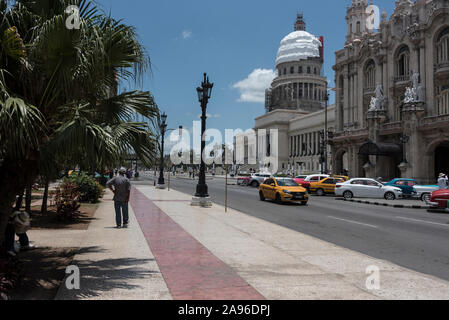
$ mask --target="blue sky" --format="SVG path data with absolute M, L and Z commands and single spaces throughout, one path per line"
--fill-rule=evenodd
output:
M 345 12 L 350 0 L 283 0 L 279 1 L 257 0 L 229 0 L 225 1 L 211 0 L 207 1 L 199 0 L 146 1 L 140 0 L 96 0 L 114 17 L 136 27 L 138 33 L 152 60 L 153 71 L 145 77 L 142 89 L 151 91 L 161 109 L 167 112 L 169 127 L 176 128 L 180 125 L 190 128 L 201 112 L 195 89 L 201 82 L 203 72 L 207 72 L 215 85 L 212 98 L 208 107 L 208 126 L 222 130 L 240 128 L 245 130 L 254 126 L 254 118 L 264 113 L 264 103 L 241 101 L 241 91 L 232 86 L 246 78 L 256 69 L 274 69 L 277 52 L 281 39 L 292 31 L 297 11 L 303 11 L 307 25 L 307 31 L 315 35 L 325 37 L 325 74 L 333 85 L 334 52 L 343 47 L 346 33 Z M 394 7 L 394 0 L 375 0 L 374 3 L 391 14 Z

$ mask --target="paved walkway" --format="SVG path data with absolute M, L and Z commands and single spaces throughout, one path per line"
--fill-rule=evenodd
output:
M 191 196 L 175 191 L 159 190 L 149 186 L 140 186 L 132 190 L 130 229 L 114 229 L 113 205 L 109 192 L 87 231 L 67 235 L 67 243 L 72 236 L 76 236 L 76 242 L 82 249 L 73 263 L 81 268 L 81 291 L 70 291 L 62 286 L 56 299 L 222 299 L 226 300 L 241 299 L 368 299 L 449 299 L 449 282 L 412 271 L 391 263 L 348 250 L 297 232 L 247 215 L 231 209 L 226 214 L 223 207 L 215 205 L 209 210 L 190 206 Z M 379 290 L 369 290 L 366 285 L 368 277 L 367 268 L 375 266 L 379 270 L 380 286 Z
M 95 214 L 95 220 L 91 222 L 88 231 L 77 231 L 77 242 L 70 243 L 71 234 L 66 235 L 67 240 L 64 246 L 81 248 L 79 254 L 74 257 L 73 265 L 80 267 L 81 283 L 81 289 L 72 291 L 67 289 L 64 284 L 60 288 L 56 298 L 58 300 L 172 300 L 171 296 L 158 266 L 141 230 L 134 213 L 130 207 L 130 224 L 128 229 L 115 229 L 115 218 L 111 192 L 108 191 L 102 204 Z M 60 237 L 64 238 L 63 234 L 54 236 L 53 242 L 58 242 Z M 43 245 L 40 239 L 35 239 L 39 245 Z M 51 241 L 47 244 L 51 247 Z

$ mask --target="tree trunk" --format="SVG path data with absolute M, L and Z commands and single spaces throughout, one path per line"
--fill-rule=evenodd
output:
M 39 162 L 37 158 L 34 160 L 25 160 L 19 161 L 6 158 L 3 161 L 0 167 L 0 181 L 3 181 L 0 185 L 0 248 L 3 244 L 5 239 L 5 231 L 9 217 L 12 212 L 16 197 L 29 183 L 35 179 L 38 174 Z
M 47 178 L 46 178 L 45 182 L 45 186 L 43 198 L 41 210 L 41 214 L 46 214 L 47 212 L 48 193 L 49 191 L 49 182 Z
M 25 202 L 25 211 L 29 213 L 31 213 L 31 209 L 32 195 L 32 188 L 31 184 L 28 184 L 26 189 Z
M 15 207 L 15 211 L 19 211 L 22 207 L 24 194 L 25 193 L 25 189 L 23 189 L 19 194 L 17 199 Z

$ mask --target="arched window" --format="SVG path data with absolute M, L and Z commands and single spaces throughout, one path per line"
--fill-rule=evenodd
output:
M 307 67 L 307 73 L 310 74 L 311 72 L 311 67 L 309 67 L 311 66 Z
M 399 79 L 400 80 L 408 80 L 407 78 L 410 74 L 409 66 L 410 56 L 410 52 L 408 47 L 407 46 L 403 46 L 398 52 L 397 56 L 396 57 L 396 75 Z
M 376 66 L 374 61 L 372 60 L 370 60 L 366 65 L 364 73 L 364 88 L 367 89 L 374 89 L 376 84 Z
M 446 86 L 441 86 L 438 90 L 436 108 L 437 106 L 437 115 L 445 115 L 449 114 L 449 85 L 444 85 Z
M 294 69 L 293 65 L 290 69 L 290 73 L 293 74 L 294 74 Z
M 288 74 L 287 73 L 287 69 L 285 67 L 284 69 L 284 75 Z
M 361 24 L 359 20 L 356 24 L 356 33 L 361 33 Z
M 302 74 L 303 72 L 303 67 L 301 66 L 299 66 L 298 71 L 299 74 Z
M 438 64 L 447 63 L 449 62 L 449 27 L 445 29 L 439 34 L 439 35 L 437 39 L 436 47 L 437 55 L 437 62 Z

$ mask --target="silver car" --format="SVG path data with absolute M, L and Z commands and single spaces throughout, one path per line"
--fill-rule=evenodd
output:
M 264 181 L 272 176 L 271 174 L 261 173 L 257 173 L 253 175 L 252 175 L 249 182 L 249 185 L 253 187 L 259 187 Z

